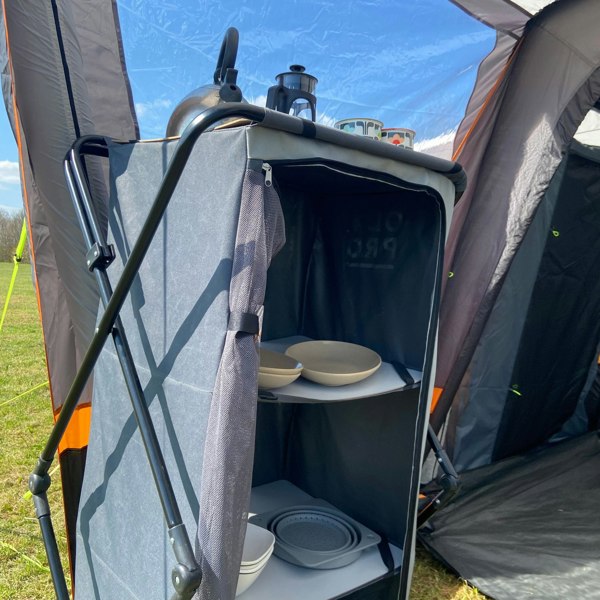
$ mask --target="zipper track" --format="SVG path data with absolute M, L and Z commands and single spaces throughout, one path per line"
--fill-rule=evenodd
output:
M 344 168 L 338 163 L 332 162 L 337 166 L 323 162 L 301 161 L 271 160 L 267 162 L 271 166 L 282 166 L 290 168 L 301 168 L 320 167 L 340 174 L 362 179 L 381 183 L 404 190 L 421 192 L 434 197 L 445 207 L 441 195 L 435 190 L 426 186 L 405 182 L 391 175 L 383 175 L 375 176 L 372 171 L 358 167 L 354 168 Z

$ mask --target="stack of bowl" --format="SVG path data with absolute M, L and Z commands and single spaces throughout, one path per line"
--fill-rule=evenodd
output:
M 258 379 L 258 385 L 259 389 L 269 389 L 281 387 L 289 384 L 296 380 L 302 372 L 303 365 L 293 358 L 284 354 L 260 348 L 260 363 Z
M 274 535 L 270 531 L 248 522 L 244 544 L 243 552 L 236 592 L 236 596 L 242 594 L 254 583 L 266 566 L 269 559 L 273 552 L 275 541 Z

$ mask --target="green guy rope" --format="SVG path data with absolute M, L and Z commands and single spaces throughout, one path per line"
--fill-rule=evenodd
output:
M 46 572 L 50 572 L 50 569 L 44 565 L 37 559 L 26 554 L 20 551 L 10 544 L 0 541 L 0 546 L 10 550 L 18 556 L 39 568 L 41 570 Z
M 27 235 L 26 221 L 24 218 L 19 241 L 13 257 L 14 265 L 12 275 L 0 320 L 0 332 L 1 332 L 8 308 L 9 303 L 15 283 L 19 264 L 21 262 L 23 253 L 25 246 Z
M 1 407 L 14 401 L 32 392 L 49 384 L 49 381 L 46 381 L 42 383 L 37 385 L 26 391 L 21 393 L 14 397 L 4 401 L 0 402 L 0 407 Z

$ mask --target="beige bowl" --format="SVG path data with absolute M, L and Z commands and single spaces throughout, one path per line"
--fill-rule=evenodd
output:
M 377 353 L 363 346 L 344 342 L 332 341 L 309 341 L 293 345 L 286 350 L 286 354 L 302 363 L 303 367 L 302 376 L 312 381 L 329 386 L 340 386 L 358 382 L 375 373 L 381 365 L 381 358 Z
M 258 378 L 258 388 L 264 390 L 282 387 L 291 383 L 297 379 L 301 373 L 301 369 L 293 373 L 266 373 L 259 369 Z
M 302 365 L 296 360 L 291 357 L 281 353 L 261 348 L 260 351 L 260 371 L 263 373 L 271 373 L 281 375 L 286 374 L 290 375 L 300 373 L 302 369 Z

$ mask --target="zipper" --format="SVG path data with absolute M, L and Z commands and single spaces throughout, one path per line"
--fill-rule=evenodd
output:
M 262 169 L 265 173 L 265 186 L 270 188 L 273 184 L 272 170 L 272 166 L 268 163 L 267 162 L 263 162 L 262 167 Z
M 270 161 L 274 164 L 279 164 L 287 168 L 302 168 L 319 167 L 348 176 L 377 182 L 408 191 L 414 191 L 421 192 L 434 197 L 443 205 L 440 193 L 423 184 L 413 184 L 399 179 L 395 176 L 381 173 L 375 174 L 371 171 L 360 167 L 342 165 L 333 161 L 326 163 L 319 159 L 315 160 L 309 160 L 301 159 L 299 160 L 282 160 Z M 273 166 L 269 163 L 263 163 L 263 170 L 267 166 L 270 172 Z
M 429 196 L 433 196 L 441 206 L 445 206 L 438 191 L 433 189 L 423 184 L 413 184 L 400 179 L 392 175 L 378 173 L 376 174 L 369 170 L 354 166 L 350 167 L 333 161 L 325 163 L 320 159 L 313 160 L 299 159 L 294 160 L 279 159 L 270 162 L 262 161 L 262 170 L 265 174 L 265 186 L 270 188 L 273 184 L 272 164 L 281 165 L 288 168 L 302 168 L 319 167 L 348 176 L 383 183 L 392 187 L 408 191 L 414 191 L 424 193 Z M 260 159 L 256 161 L 260 163 Z M 445 211 L 443 211 L 445 219 Z M 253 161 L 257 159 L 250 159 Z

